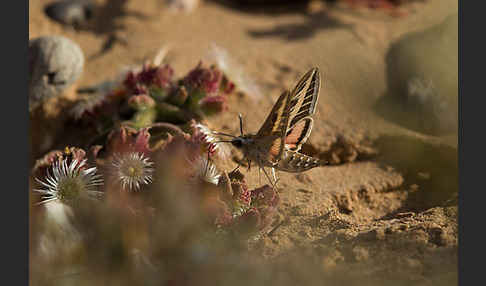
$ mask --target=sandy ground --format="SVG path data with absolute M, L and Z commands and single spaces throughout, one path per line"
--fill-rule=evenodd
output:
M 302 152 L 323 158 L 331 158 L 335 164 L 328 167 L 314 169 L 299 175 L 280 173 L 281 203 L 281 225 L 256 245 L 268 257 L 287 255 L 302 247 L 309 250 L 322 261 L 323 267 L 343 271 L 361 271 L 372 275 L 378 273 L 427 285 L 455 285 L 457 280 L 457 167 L 457 138 L 455 134 L 439 137 L 417 133 L 379 116 L 374 110 L 375 103 L 386 92 L 385 55 L 391 43 L 404 33 L 421 30 L 441 22 L 449 15 L 457 11 L 457 0 L 431 0 L 409 6 L 410 14 L 406 17 L 394 18 L 375 11 L 324 10 L 311 12 L 302 8 L 274 12 L 246 11 L 206 0 L 191 14 L 172 13 L 164 9 L 160 1 L 113 1 L 122 8 L 105 10 L 106 18 L 93 29 L 77 31 L 54 22 L 46 17 L 41 10 L 47 1 L 29 1 L 29 38 L 54 34 L 64 35 L 79 44 L 87 59 L 80 86 L 94 84 L 117 75 L 123 67 L 138 64 L 151 57 L 164 45 L 169 45 L 170 49 L 166 59 L 175 69 L 176 76 L 181 76 L 207 55 L 210 44 L 214 43 L 228 51 L 230 55 L 257 84 L 262 91 L 260 97 L 231 98 L 230 111 L 209 120 L 211 128 L 238 135 L 237 113 L 243 114 L 246 132 L 256 131 L 282 90 L 289 87 L 310 67 L 317 66 L 321 69 L 323 81 L 312 134 Z M 100 53 L 111 34 L 120 39 L 106 52 Z M 258 173 L 254 169 L 248 175 L 250 185 L 258 185 Z

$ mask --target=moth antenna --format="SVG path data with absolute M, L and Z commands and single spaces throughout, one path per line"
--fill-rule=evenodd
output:
M 263 166 L 260 166 L 260 167 L 263 171 L 268 180 L 272 186 L 274 190 L 277 190 L 277 188 L 274 182 L 273 182 Z
M 225 134 L 227 133 L 213 131 L 212 133 L 216 135 L 220 135 L 227 136 L 234 138 L 238 137 L 230 134 Z
M 229 140 L 219 140 L 221 141 L 217 141 L 213 142 L 213 144 L 220 143 L 230 143 L 233 141 Z
M 243 127 L 242 116 L 240 112 L 238 115 L 239 119 L 240 127 L 240 131 L 242 137 L 243 135 Z

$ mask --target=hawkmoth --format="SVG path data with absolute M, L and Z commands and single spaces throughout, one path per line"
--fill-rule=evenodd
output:
M 313 125 L 313 121 L 312 116 L 315 112 L 316 106 L 318 101 L 321 81 L 319 68 L 315 67 L 306 72 L 292 90 L 287 90 L 282 93 L 274 105 L 271 111 L 262 125 L 256 134 L 244 134 L 241 114 L 240 117 L 240 129 L 241 135 L 237 136 L 221 133 L 217 134 L 234 137 L 229 142 L 234 146 L 242 151 L 250 166 L 252 161 L 256 163 L 260 169 L 262 169 L 267 177 L 274 187 L 277 181 L 275 174 L 275 169 L 287 172 L 302 172 L 328 163 L 321 160 L 298 152 L 310 136 Z M 264 167 L 270 167 L 272 171 L 274 182 L 270 179 Z

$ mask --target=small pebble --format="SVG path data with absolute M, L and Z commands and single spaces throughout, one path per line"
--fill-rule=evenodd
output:
M 312 193 L 312 191 L 304 189 L 300 189 L 296 190 L 299 192 L 306 193 L 309 194 L 307 193 Z
M 416 213 L 410 212 L 404 212 L 396 214 L 397 219 L 398 218 L 402 218 L 411 217 Z
M 298 181 L 303 183 L 306 184 L 311 184 L 313 182 L 311 178 L 310 179 L 309 175 L 302 173 L 300 173 L 295 176 Z
M 63 24 L 68 25 L 75 27 L 80 27 L 85 25 L 93 16 L 95 6 L 93 2 L 88 0 L 65 0 L 59 1 L 49 4 L 45 9 L 45 14 L 54 20 Z

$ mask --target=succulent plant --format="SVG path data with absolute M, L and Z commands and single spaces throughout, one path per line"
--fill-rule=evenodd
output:
M 138 129 L 150 126 L 158 122 L 165 122 L 183 125 L 194 119 L 200 120 L 204 117 L 224 112 L 228 109 L 227 98 L 235 89 L 235 85 L 215 66 L 205 67 L 201 61 L 197 66 L 180 79 L 174 79 L 174 71 L 169 64 L 145 64 L 139 70 L 135 69 L 129 70 L 118 84 L 107 82 L 96 87 L 83 90 L 90 90 L 91 94 L 80 99 L 72 108 L 71 115 L 78 122 L 83 122 L 96 127 L 96 130 L 108 130 L 122 120 L 126 124 Z
M 38 161 L 33 171 L 38 182 L 33 191 L 42 195 L 40 205 L 32 207 L 45 209 L 51 218 L 36 217 L 36 229 L 33 233 L 32 259 L 36 262 L 33 270 L 38 279 L 41 268 L 56 276 L 72 267 L 95 267 L 93 269 L 111 269 L 122 265 L 131 271 L 154 271 L 172 255 L 167 249 L 173 249 L 193 252 L 192 248 L 197 242 L 199 247 L 217 244 L 224 236 L 226 240 L 236 239 L 241 243 L 247 243 L 248 239 L 264 231 L 273 221 L 279 201 L 277 193 L 267 185 L 256 189 L 249 189 L 242 173 L 236 170 L 229 174 L 219 169 L 213 159 L 221 157 L 212 137 L 212 132 L 207 126 L 193 121 L 189 125 L 192 135 L 168 123 L 159 123 L 150 127 L 137 129 L 123 125 L 112 130 L 102 145 L 93 145 L 87 152 L 79 148 L 71 147 L 50 152 Z M 58 224 L 69 230 L 67 234 L 57 231 L 54 235 L 45 233 L 49 229 L 45 225 L 52 225 L 52 213 L 61 207 L 66 215 L 56 215 Z M 167 135 L 158 141 L 151 140 L 158 132 Z M 102 196 L 104 200 L 84 200 L 84 198 L 97 198 Z M 58 243 L 64 240 L 68 243 Z
M 280 200 L 277 192 L 267 184 L 259 188 L 249 190 L 245 181 L 242 173 L 236 170 L 227 175 L 227 177 L 231 183 L 231 192 L 232 196 L 224 195 L 225 200 L 231 207 L 233 218 L 231 225 L 231 229 L 237 232 L 253 233 L 265 230 L 273 221 L 277 212 L 277 208 Z M 222 178 L 223 182 L 225 180 L 223 176 Z
M 85 138 L 91 140 L 85 149 L 70 147 L 50 152 L 36 162 L 32 174 L 36 184 L 32 193 L 41 195 L 39 209 L 48 209 L 53 204 L 69 207 L 69 217 L 71 232 L 77 234 L 76 249 L 64 247 L 70 245 L 55 243 L 64 235 L 46 236 L 34 231 L 34 236 L 46 240 L 35 247 L 35 260 L 41 263 L 50 263 L 44 259 L 58 258 L 55 253 L 66 253 L 74 258 L 66 264 L 78 266 L 87 265 L 92 261 L 108 261 L 101 267 L 112 267 L 111 263 L 118 265 L 126 263 L 145 270 L 149 268 L 157 269 L 152 259 L 165 251 L 164 247 L 172 245 L 182 237 L 192 232 L 198 232 L 207 239 L 220 239 L 220 235 L 234 234 L 242 241 L 266 228 L 273 219 L 278 201 L 278 195 L 266 189 L 249 189 L 243 175 L 237 171 L 228 173 L 220 169 L 217 161 L 229 159 L 230 151 L 204 121 L 204 117 L 227 110 L 227 97 L 235 90 L 235 85 L 216 67 L 206 67 L 201 63 L 179 80 L 173 78 L 174 73 L 170 65 L 145 65 L 139 70 L 129 71 L 121 81 L 104 83 L 96 87 L 82 90 L 90 94 L 78 102 L 71 111 L 72 123 L 95 128 L 97 135 Z M 49 264 L 52 269 L 63 271 L 67 269 Z M 83 200 L 102 196 L 104 200 Z M 41 251 L 47 244 L 49 251 Z

